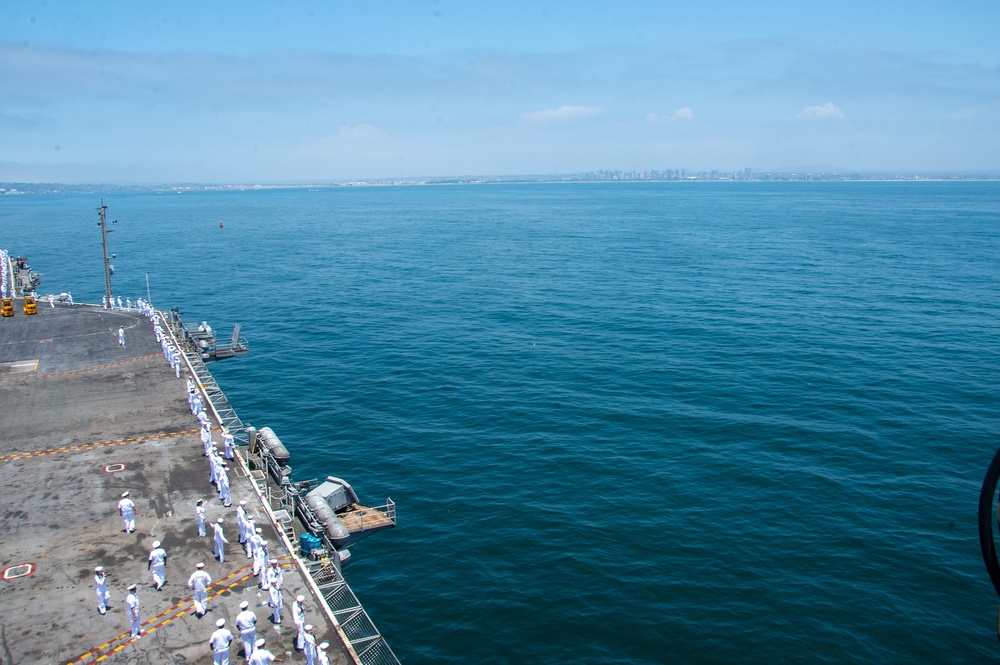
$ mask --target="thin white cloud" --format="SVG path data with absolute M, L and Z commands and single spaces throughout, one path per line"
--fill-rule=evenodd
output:
M 345 125 L 341 125 L 337 134 L 338 139 L 357 141 L 367 141 L 383 139 L 387 136 L 386 132 L 371 124 L 359 124 L 353 126 Z
M 846 116 L 839 107 L 828 101 L 825 105 L 806 106 L 799 114 L 799 118 L 818 119 L 831 119 L 846 120 Z
M 577 106 L 563 105 L 554 109 L 547 109 L 525 113 L 521 113 L 521 119 L 526 122 L 533 123 L 540 123 L 571 120 L 596 116 L 604 113 L 605 108 L 598 106 Z
M 667 116 L 662 116 L 652 113 L 648 113 L 645 117 L 645 122 L 654 123 L 691 120 L 695 118 L 693 110 L 689 107 L 681 107 L 672 114 Z
M 965 108 L 953 113 L 951 117 L 959 119 L 980 118 L 992 117 L 1000 112 L 1000 99 L 982 104 L 978 104 Z

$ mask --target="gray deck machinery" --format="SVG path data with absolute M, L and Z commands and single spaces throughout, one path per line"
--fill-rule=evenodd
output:
M 321 483 L 317 479 L 293 482 L 289 451 L 269 427 L 257 428 L 247 427 L 251 463 L 259 463 L 259 468 L 278 489 L 273 489 L 268 485 L 272 508 L 291 510 L 299 520 L 303 528 L 300 539 L 304 554 L 315 558 L 336 552 L 339 562 L 346 562 L 350 555 L 347 547 L 373 533 L 396 525 L 396 505 L 389 497 L 384 505 L 374 507 L 363 505 L 351 485 L 340 478 L 329 476 Z M 317 546 L 308 546 L 311 541 Z

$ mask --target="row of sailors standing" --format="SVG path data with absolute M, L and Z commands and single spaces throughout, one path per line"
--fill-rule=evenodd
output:
M 158 321 L 154 321 L 154 334 L 158 343 L 160 343 L 165 359 L 167 359 L 177 378 L 180 378 L 181 366 L 181 353 L 179 349 L 171 343 L 170 339 L 160 326 Z
M 245 601 L 240 604 L 241 612 L 236 616 L 235 623 L 240 635 L 248 665 L 266 665 L 274 661 L 283 662 L 275 657 L 271 652 L 263 648 L 266 642 L 263 638 L 256 638 L 256 616 L 248 609 L 249 603 Z M 227 665 L 231 645 L 235 636 L 225 627 L 226 619 L 220 619 L 216 621 L 217 630 L 211 636 L 209 644 L 213 651 L 214 664 L 219 665 Z M 317 647 L 312 632 L 313 627 L 309 624 L 307 634 L 310 638 L 309 647 L 304 649 L 307 665 L 330 665 L 330 660 L 326 653 L 330 643 L 324 642 Z
M 125 302 L 123 303 L 121 296 L 111 297 L 104 295 L 101 300 L 103 309 L 126 311 L 130 313 L 133 307 L 133 303 L 130 298 L 126 298 Z M 149 319 L 153 318 L 154 311 L 150 304 L 141 298 L 137 298 L 134 304 L 135 309 Z M 68 300 L 68 304 L 73 305 L 71 295 Z
M 252 569 L 261 590 L 267 591 L 274 625 L 281 625 L 284 581 L 280 562 L 270 560 L 267 543 L 246 507 L 247 501 L 240 501 L 235 512 L 240 534 L 239 541 L 247 558 L 253 561 Z M 219 454 L 218 445 L 212 438 L 211 424 L 194 381 L 188 377 L 186 385 L 190 409 L 199 421 L 202 442 L 210 465 L 209 478 L 218 491 L 223 507 L 231 507 L 227 460 L 235 460 L 234 439 L 226 427 L 221 428 L 225 458 Z M 297 631 L 296 648 L 304 653 L 307 665 L 330 665 L 326 653 L 329 643 L 316 644 L 312 625 L 306 623 L 305 596 L 299 595 L 292 606 L 292 618 Z M 266 640 L 256 638 L 256 617 L 245 600 L 235 620 L 248 665 L 266 665 L 275 660 L 274 654 L 263 648 Z M 187 587 L 193 591 L 194 610 L 201 617 L 208 611 L 208 592 L 213 580 L 202 563 L 198 563 L 195 572 L 187 579 Z M 225 619 L 219 619 L 209 642 L 215 663 L 228 663 L 232 634 L 225 626 Z M 166 583 L 167 553 L 156 540 L 147 560 L 156 590 L 160 590 Z M 126 603 L 131 625 L 131 637 L 138 640 L 142 633 L 137 585 L 133 584 L 128 587 Z M 95 569 L 94 580 L 100 614 L 105 614 L 110 596 L 107 587 L 107 574 L 101 566 Z M 221 563 L 225 563 L 225 545 L 230 544 L 223 531 L 224 519 L 220 516 L 212 525 L 215 558 Z M 117 504 L 127 533 L 135 532 L 135 506 L 126 490 Z M 199 538 L 207 536 L 205 500 L 199 498 L 195 510 Z M 169 349 L 178 369 L 177 351 L 169 344 L 158 323 L 154 323 L 157 338 L 164 346 L 165 357 Z
M 263 648 L 265 640 L 256 638 L 256 616 L 248 609 L 249 603 L 245 601 L 240 604 L 241 612 L 236 616 L 235 623 L 240 635 L 248 665 L 265 665 L 276 660 L 275 656 Z M 226 619 L 220 619 L 216 621 L 217 630 L 212 634 L 209 644 L 213 651 L 215 665 L 228 665 L 230 646 L 235 636 L 225 627 Z M 331 665 L 326 652 L 330 644 L 326 641 L 317 646 L 312 625 L 305 625 L 304 630 L 305 637 L 303 651 L 308 665 Z
M 0 273 L 2 273 L 2 277 L 0 277 L 0 295 L 5 298 L 8 296 L 8 290 L 13 291 L 13 284 L 8 285 L 8 278 L 10 271 L 10 265 L 8 252 L 6 250 L 0 249 Z
M 225 507 L 231 507 L 231 497 L 228 462 L 219 453 L 217 444 L 206 436 L 208 442 L 205 454 L 209 463 L 209 482 L 215 485 L 217 491 L 222 502 Z
M 262 537 L 263 530 L 255 525 L 254 517 L 246 511 L 246 501 L 240 501 L 235 512 L 240 534 L 239 541 L 247 558 L 253 561 L 252 573 L 258 578 L 258 588 L 269 593 L 268 603 L 272 610 L 272 620 L 276 625 L 280 625 L 283 606 L 283 575 L 278 561 L 270 561 L 267 541 Z M 232 506 L 227 462 L 235 459 L 234 438 L 225 426 L 221 430 L 224 443 L 224 457 L 219 453 L 218 444 L 212 439 L 211 422 L 203 408 L 196 382 L 189 378 L 186 383 L 190 408 L 201 424 L 200 433 L 205 455 L 209 462 L 209 482 L 215 485 L 224 507 Z M 293 620 L 298 631 L 297 648 L 303 651 L 308 665 L 315 663 L 318 655 L 322 654 L 319 663 L 328 663 L 325 653 L 326 642 L 323 649 L 317 650 L 315 639 L 311 635 L 312 626 L 304 623 L 304 596 L 299 596 L 293 606 Z M 223 532 L 223 518 L 218 518 L 217 523 L 212 524 L 215 556 L 222 563 L 225 559 L 225 545 L 229 543 Z M 221 625 L 213 636 L 213 646 L 216 654 L 226 654 L 233 635 Z M 196 508 L 199 536 L 205 537 L 206 529 L 204 500 L 198 500 Z M 253 636 L 245 633 L 237 617 L 246 654 L 252 654 Z M 204 614 L 205 608 L 203 604 L 198 610 Z

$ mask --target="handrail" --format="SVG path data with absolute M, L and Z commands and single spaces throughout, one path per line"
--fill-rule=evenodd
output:
M 236 459 L 247 478 L 270 522 L 273 530 L 300 571 L 306 583 L 328 621 L 338 635 L 349 657 L 357 665 L 400 665 L 398 660 L 365 611 L 342 575 L 333 564 L 334 578 L 329 595 L 323 593 L 311 573 L 308 565 L 296 554 L 295 545 L 282 529 L 270 503 L 270 483 L 265 480 L 267 495 L 263 492 L 251 478 L 251 471 L 242 449 L 237 449 Z M 330 604 L 333 598 L 346 596 L 350 597 L 364 619 L 361 629 L 366 629 L 365 642 L 372 637 L 371 632 L 378 640 L 360 653 L 353 647 L 356 640 L 349 636 L 348 631 L 355 632 L 360 629 L 351 622 L 352 616 L 343 624 L 338 615 L 345 610 L 334 610 Z M 200 376 L 195 370 L 187 353 L 180 353 L 193 376 L 199 379 L 197 389 L 204 395 L 206 403 L 217 423 L 222 424 L 223 420 L 210 397 Z M 177 348 L 181 349 L 173 330 L 163 312 L 157 312 Z M 195 354 L 199 363 L 227 405 L 229 404 L 199 356 Z M 246 430 L 237 417 L 243 435 Z M 377 647 L 373 654 L 372 647 Z

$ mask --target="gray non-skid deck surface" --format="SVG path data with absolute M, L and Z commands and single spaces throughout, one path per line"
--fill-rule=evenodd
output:
M 86 306 L 50 308 L 43 300 L 36 315 L 0 319 L 0 568 L 10 577 L 32 569 L 32 574 L 0 582 L 0 664 L 92 662 L 105 655 L 104 662 L 212 662 L 208 641 L 219 617 L 236 636 L 231 653 L 234 664 L 242 661 L 238 632 L 233 625 L 241 600 L 249 601 L 258 618 L 258 635 L 267 638 L 270 651 L 287 662 L 305 662 L 302 654 L 295 651 L 290 605 L 299 593 L 307 597 L 307 621 L 315 624 L 318 641 L 329 640 L 331 661 L 349 662 L 295 567 L 285 567 L 285 608 L 281 626 L 272 626 L 266 592 L 260 591 L 239 548 L 234 506 L 245 498 L 259 522 L 268 522 L 246 479 L 233 478 L 233 507 L 224 509 L 210 483 L 195 420 L 186 406 L 184 375 L 176 379 L 156 344 L 151 323 L 139 315 Z M 211 534 L 199 539 L 193 512 L 198 497 L 207 499 L 209 521 L 223 516 L 229 544 L 224 564 L 213 559 Z M 224 585 L 210 589 L 209 613 L 201 620 L 194 615 L 186 582 L 200 560 L 215 581 L 226 580 Z M 139 640 L 129 641 L 125 598 L 130 582 L 138 584 L 145 632 Z M 146 565 L 152 541 L 160 540 L 168 553 L 166 586 L 156 592 Z M 97 611 L 92 569 L 101 564 L 110 572 L 111 610 L 102 617 Z M 116 506 L 122 491 L 129 490 L 136 505 L 136 533 L 126 534 Z M 265 529 L 273 553 L 283 554 L 274 533 Z M 118 346 L 117 327 L 125 328 L 126 348 Z M 104 644 L 88 658 L 76 660 Z

